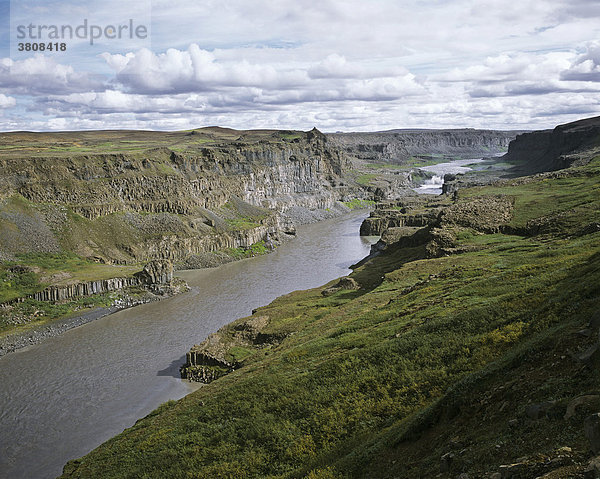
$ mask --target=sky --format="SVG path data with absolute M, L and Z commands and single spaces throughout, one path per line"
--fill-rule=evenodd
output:
M 270 128 L 333 131 L 376 131 L 399 128 L 541 129 L 600 114 L 600 3 L 596 0 L 522 0 L 513 3 L 502 0 L 320 0 L 138 0 L 131 2 L 120 0 L 0 0 L 0 131 L 27 130 L 35 131 L 113 129 L 181 130 L 216 125 L 240 129 Z

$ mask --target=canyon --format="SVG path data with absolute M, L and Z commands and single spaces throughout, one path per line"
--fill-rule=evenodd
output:
M 366 161 L 360 150 L 341 146 L 353 139 L 363 145 L 363 134 L 325 135 L 316 129 L 306 132 L 266 130 L 242 131 L 213 127 L 180 132 L 113 131 L 46 133 L 18 132 L 0 134 L 0 277 L 0 305 L 3 329 L 27 323 L 27 318 L 61 315 L 51 305 L 71 300 L 70 314 L 82 309 L 74 300 L 102 294 L 107 303 L 131 304 L 133 300 L 108 294 L 140 286 L 135 274 L 152 261 L 166 261 L 177 269 L 209 267 L 268 252 L 293 236 L 299 224 L 343 214 L 353 207 L 410 194 L 417 178 L 413 178 L 410 164 L 402 170 L 370 169 L 373 163 L 385 162 L 402 139 L 402 154 L 414 155 L 424 151 L 471 155 L 502 150 L 514 132 L 418 131 L 384 136 L 390 148 L 381 148 Z M 393 161 L 408 161 L 402 155 Z
M 186 353 L 185 376 L 208 384 L 181 400 L 167 403 L 91 453 L 66 464 L 61 478 L 110 477 L 145 474 L 151 477 L 195 475 L 210 477 L 410 478 L 415 477 L 468 478 L 593 478 L 598 476 L 600 385 L 597 369 L 600 360 L 599 317 L 600 226 L 598 184 L 600 169 L 599 139 L 594 133 L 600 117 L 558 127 L 551 133 L 573 149 L 548 147 L 547 131 L 522 135 L 512 142 L 509 151 L 534 151 L 531 138 L 542 137 L 538 147 L 548 153 L 532 159 L 531 169 L 547 169 L 528 176 L 504 178 L 484 185 L 465 181 L 449 195 L 383 201 L 363 224 L 364 232 L 382 234 L 368 257 L 354 265 L 350 274 L 309 290 L 290 293 L 219 329 Z M 578 156 L 569 166 L 557 157 Z M 583 140 L 577 135 L 582 126 L 588 133 Z

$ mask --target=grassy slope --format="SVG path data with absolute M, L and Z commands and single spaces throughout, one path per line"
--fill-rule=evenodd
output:
M 561 419 L 569 400 L 584 393 L 600 393 L 599 376 L 569 356 L 588 345 L 591 340 L 572 334 L 585 326 L 600 297 L 600 233 L 574 234 L 591 222 L 600 222 L 600 198 L 597 188 L 600 165 L 598 158 L 584 170 L 593 173 L 564 179 L 552 179 L 501 190 L 515 198 L 514 224 L 522 225 L 539 216 L 561 213 L 556 231 L 538 236 L 485 235 L 467 230 L 458 235 L 462 245 L 477 247 L 469 252 L 435 259 L 424 259 L 424 248 L 395 249 L 363 266 L 353 275 L 365 287 L 358 291 L 341 291 L 324 298 L 319 289 L 292 293 L 259 310 L 272 319 L 267 332 L 293 332 L 279 346 L 262 349 L 247 358 L 243 367 L 177 402 L 170 402 L 88 455 L 67 465 L 64 477 L 201 477 L 205 478 L 282 477 L 431 477 L 439 474 L 440 455 L 453 451 L 457 455 L 448 478 L 468 470 L 474 478 L 498 470 L 498 466 L 523 456 L 543 458 L 560 446 L 570 446 L 576 462 L 551 477 L 577 477 L 578 463 L 588 453 L 581 426 L 581 412 L 569 421 Z M 555 414 L 535 422 L 525 419 L 526 404 L 556 399 Z M 472 194 L 496 193 L 493 188 L 482 188 Z

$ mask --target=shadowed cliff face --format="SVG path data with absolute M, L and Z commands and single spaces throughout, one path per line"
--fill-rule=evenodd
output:
M 169 133 L 131 132 L 95 132 L 48 134 L 16 133 L 0 135 L 0 222 L 7 233 L 0 236 L 0 258 L 31 251 L 56 251 L 58 247 L 106 262 L 125 263 L 163 257 L 179 262 L 191 254 L 248 246 L 271 237 L 276 239 L 282 230 L 289 229 L 278 213 L 291 207 L 328 208 L 349 193 L 341 177 L 346 161 L 340 150 L 331 147 L 326 137 L 316 130 L 307 133 L 262 131 L 246 132 L 214 128 L 187 132 Z
M 582 161 L 586 161 L 593 157 L 600 147 L 600 117 L 594 117 L 563 125 L 558 126 L 552 130 L 544 130 L 521 134 L 515 140 L 510 143 L 508 153 L 504 156 L 504 160 L 517 164 L 512 170 L 518 174 L 531 174 L 546 171 L 552 171 L 568 167 Z
M 211 209 L 222 207 L 234 195 L 255 206 L 268 206 L 274 202 L 292 202 L 288 195 L 329 193 L 342 171 L 344 160 L 338 151 L 329 147 L 323 134 L 299 134 L 291 141 L 279 138 L 253 139 L 231 142 L 207 139 L 198 144 L 202 147 L 171 150 L 168 144 L 164 147 L 127 153 L 80 154 L 27 157 L 16 155 L 10 158 L 0 158 L 0 196 L 7 197 L 18 194 L 33 202 L 63 204 L 87 218 L 103 216 L 119 211 L 140 211 L 148 213 L 167 213 L 188 214 L 197 207 Z
M 329 134 L 328 137 L 338 144 L 349 154 L 357 158 L 369 161 L 386 162 L 401 164 L 416 156 L 423 156 L 441 155 L 468 157 L 493 155 L 506 150 L 510 141 L 515 138 L 518 132 L 483 130 L 460 129 L 458 130 L 393 130 L 384 132 L 364 133 L 349 133 Z

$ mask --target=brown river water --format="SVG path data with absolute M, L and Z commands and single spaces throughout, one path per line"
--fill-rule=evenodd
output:
M 359 226 L 368 213 L 360 210 L 338 218 L 300 227 L 296 239 L 281 246 L 271 254 L 210 269 L 179 272 L 192 288 L 190 292 L 168 299 L 122 311 L 68 331 L 59 336 L 0 358 L 0 478 L 15 479 L 56 478 L 68 460 L 82 456 L 103 442 L 122 431 L 169 399 L 179 399 L 199 386 L 180 380 L 178 371 L 188 349 L 222 326 L 238 318 L 251 314 L 252 309 L 267 304 L 280 295 L 296 290 L 312 288 L 349 273 L 348 267 L 367 255 L 374 238 L 360 238 Z

